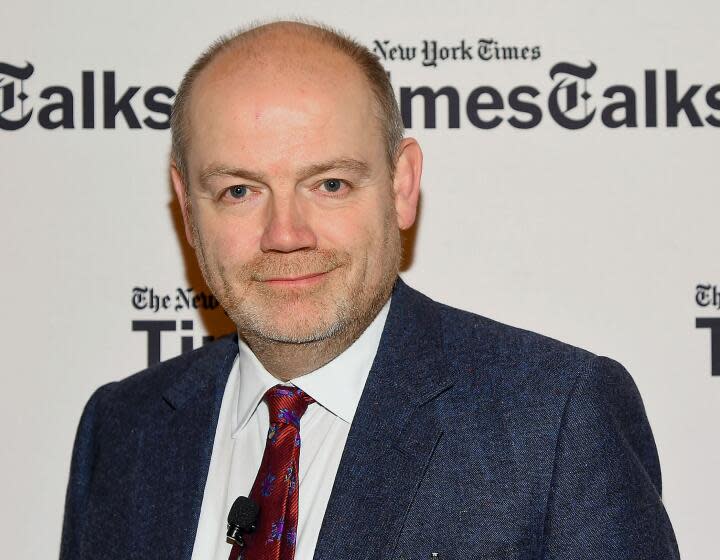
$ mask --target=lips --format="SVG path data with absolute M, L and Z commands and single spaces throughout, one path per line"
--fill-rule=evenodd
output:
M 270 277 L 261 281 L 267 285 L 276 286 L 284 286 L 288 287 L 313 285 L 322 281 L 328 273 L 326 272 L 318 272 L 316 273 L 310 273 L 297 276 L 284 276 Z
M 319 272 L 317 273 L 311 273 L 300 276 L 290 277 L 274 277 L 268 278 L 263 281 L 270 282 L 288 282 L 305 280 L 311 278 L 325 274 L 325 272 Z

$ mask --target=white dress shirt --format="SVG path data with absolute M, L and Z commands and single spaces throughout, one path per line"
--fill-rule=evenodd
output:
M 300 428 L 301 444 L 299 462 L 299 509 L 295 560 L 311 560 L 344 447 L 355 412 L 377 350 L 390 305 L 389 300 L 362 335 L 344 352 L 322 367 L 286 384 L 297 386 L 314 399 L 302 418 Z M 227 514 L 237 496 L 248 496 L 260 466 L 269 426 L 269 409 L 262 399 L 267 390 L 280 382 L 268 372 L 244 342 L 240 341 L 239 352 L 231 371 L 223 396 L 193 552 L 191 560 L 227 560 L 232 546 L 226 542 Z

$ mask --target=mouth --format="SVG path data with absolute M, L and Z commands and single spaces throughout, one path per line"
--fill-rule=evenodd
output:
M 326 272 L 312 273 L 299 276 L 287 277 L 273 277 L 262 280 L 262 283 L 270 286 L 279 287 L 302 287 L 315 285 L 323 281 L 330 271 Z

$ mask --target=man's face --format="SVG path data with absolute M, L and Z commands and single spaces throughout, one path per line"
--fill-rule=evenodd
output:
M 320 61 L 317 56 L 277 65 L 239 62 L 237 56 L 224 55 L 207 67 L 194 86 L 190 108 L 191 139 L 187 157 L 189 203 L 186 227 L 208 285 L 241 331 L 269 340 L 291 342 L 319 341 L 351 328 L 368 324 L 388 296 L 397 273 L 400 256 L 400 243 L 393 189 L 375 105 L 369 88 L 358 70 L 342 56 L 329 51 Z M 174 183 L 182 204 L 185 191 L 175 172 Z

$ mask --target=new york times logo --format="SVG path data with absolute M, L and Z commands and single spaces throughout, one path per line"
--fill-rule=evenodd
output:
M 39 92 L 39 100 L 33 100 L 29 94 L 29 82 L 36 68 L 28 62 L 21 66 L 0 62 L 0 129 L 11 131 L 20 129 L 27 125 L 35 114 L 39 126 L 45 129 L 71 129 L 75 128 L 92 129 L 96 128 L 113 129 L 122 121 L 131 129 L 147 128 L 160 130 L 169 128 L 171 101 L 176 92 L 165 86 L 155 86 L 144 89 L 139 86 L 119 87 L 115 71 L 103 71 L 101 78 L 93 71 L 81 71 L 80 88 L 75 90 L 65 85 L 48 85 Z M 96 108 L 101 112 L 101 122 L 96 124 Z
M 711 375 L 716 376 L 720 376 L 720 318 L 714 317 L 698 317 L 696 320 L 696 329 L 710 329 L 711 361 Z M 696 305 L 707 310 L 713 309 L 720 310 L 720 288 L 716 285 L 707 283 L 705 284 L 697 284 L 695 290 L 695 301 Z
M 23 68 L 0 62 L 0 128 L 7 130 L 15 130 L 24 126 L 28 123 L 32 115 L 32 109 L 26 111 L 25 101 L 29 97 L 25 92 L 25 80 L 31 77 L 35 68 L 28 62 Z
M 481 62 L 523 60 L 533 61 L 539 59 L 541 55 L 541 49 L 539 45 L 514 45 L 502 44 L 494 39 L 478 39 L 476 44 L 464 39 L 452 44 L 443 44 L 436 40 L 423 40 L 419 45 L 411 44 L 393 43 L 389 40 L 374 40 L 371 50 L 383 61 L 420 61 L 423 67 L 436 67 L 440 64 L 451 61 L 471 61 L 476 60 Z
M 131 302 L 133 308 L 137 311 L 155 314 L 166 312 L 186 313 L 193 310 L 222 311 L 217 300 L 212 294 L 201 291 L 197 292 L 190 288 L 177 288 L 171 292 L 164 292 L 153 287 L 143 286 L 137 286 L 132 289 Z M 147 367 L 160 363 L 163 349 L 163 341 L 167 342 L 167 336 L 172 336 L 179 331 L 180 352 L 184 353 L 192 351 L 195 346 L 195 322 L 190 319 L 161 319 L 160 318 L 131 320 L 131 327 L 133 332 L 145 333 L 147 347 Z M 203 345 L 213 340 L 213 336 L 202 336 L 201 341 Z

